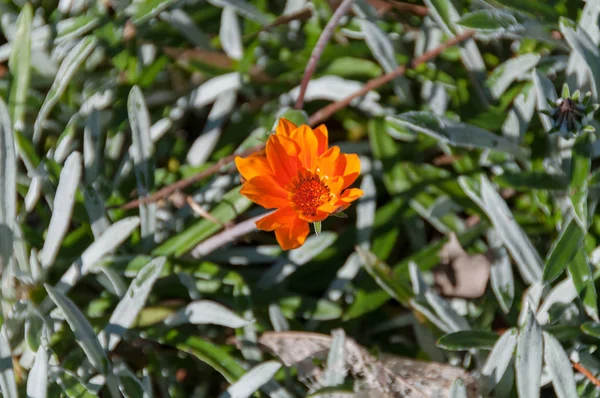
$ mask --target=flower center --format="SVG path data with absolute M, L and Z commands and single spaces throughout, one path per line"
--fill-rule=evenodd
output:
M 292 195 L 291 199 L 297 211 L 301 212 L 305 215 L 310 216 L 315 216 L 318 207 L 330 200 L 330 188 L 316 175 L 300 175 L 292 189 Z

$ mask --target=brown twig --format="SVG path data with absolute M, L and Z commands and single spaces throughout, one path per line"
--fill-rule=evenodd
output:
M 309 82 L 316 69 L 316 66 L 326 45 L 330 39 L 336 26 L 338 25 L 339 21 L 348 11 L 354 0 L 343 0 L 334 13 L 321 34 L 312 52 L 304 73 L 301 83 L 300 90 L 295 105 L 295 109 L 302 109 L 303 106 L 305 93 Z
M 222 222 L 213 216 L 205 210 L 196 202 L 194 200 L 191 196 L 187 196 L 186 201 L 190 207 L 194 212 L 195 213 L 201 217 L 206 219 L 216 224 L 222 226 L 226 226 Z
M 599 380 L 588 370 L 579 363 L 575 362 L 572 361 L 572 365 L 574 369 L 581 373 L 592 382 L 595 386 L 600 388 L 600 380 Z
M 172 184 L 166 186 L 153 194 L 146 197 L 134 200 L 127 203 L 122 206 L 121 209 L 128 210 L 135 208 L 142 204 L 152 203 L 166 197 L 175 192 L 195 183 L 216 173 L 225 165 L 233 161 L 237 156 L 244 157 L 260 150 L 265 146 L 261 144 L 243 151 L 239 154 L 233 154 L 223 158 L 214 165 L 194 175 L 178 181 Z
M 334 102 L 322 108 L 310 117 L 309 124 L 313 126 L 324 121 L 340 110 L 345 108 L 355 99 L 366 95 L 368 92 L 388 83 L 398 77 L 404 75 L 407 69 L 407 65 L 402 65 L 391 72 L 373 79 L 367 82 L 362 89 L 339 101 Z M 450 39 L 434 49 L 423 54 L 412 61 L 410 67 L 414 68 L 436 57 L 445 51 L 445 50 L 470 38 L 474 35 L 474 31 L 467 31 Z
M 418 5 L 402 2 L 395 0 L 369 0 L 368 2 L 378 9 L 385 9 L 386 11 L 390 9 L 394 9 L 401 12 L 407 12 L 419 16 L 423 16 L 423 17 L 428 15 L 428 8 L 424 6 Z

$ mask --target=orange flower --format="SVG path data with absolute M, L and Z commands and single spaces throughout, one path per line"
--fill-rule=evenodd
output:
M 274 134 L 268 138 L 265 150 L 244 158 L 236 157 L 235 162 L 244 181 L 241 193 L 264 208 L 277 210 L 255 223 L 260 230 L 274 231 L 279 245 L 285 250 L 293 249 L 303 245 L 309 232 L 309 222 L 320 222 L 332 214 L 344 210 L 355 200 L 363 195 L 362 190 L 355 188 L 346 189 L 356 180 L 360 172 L 360 162 L 357 154 L 342 154 L 338 146 L 328 147 L 328 131 L 324 125 L 312 129 L 306 125 L 297 126 L 288 120 L 281 118 Z

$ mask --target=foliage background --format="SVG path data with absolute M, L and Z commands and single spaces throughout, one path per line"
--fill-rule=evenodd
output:
M 239 179 L 230 157 L 262 144 L 280 116 L 293 107 L 310 55 L 338 3 L 325 1 L 164 0 L 42 1 L 0 0 L 0 263 L 2 267 L 2 310 L 0 388 L 4 396 L 199 396 L 306 396 L 310 390 L 256 342 L 261 333 L 272 330 L 313 331 L 328 334 L 336 328 L 372 351 L 446 363 L 466 368 L 480 380 L 482 395 L 527 396 L 597 396 L 599 319 L 596 289 L 600 263 L 597 159 L 600 155 L 592 109 L 579 105 L 571 116 L 554 112 L 568 95 L 576 105 L 588 90 L 596 104 L 600 85 L 600 1 L 464 1 L 432 0 L 404 3 L 392 0 L 355 1 L 323 51 L 305 97 L 305 113 L 326 122 L 332 143 L 361 156 L 363 200 L 348 210 L 348 219 L 326 219 L 320 237 L 312 234 L 304 247 L 288 253 L 277 248 L 273 234 L 254 231 L 252 218 L 265 213 L 239 194 Z M 483 292 L 466 297 L 462 288 L 448 296 L 435 287 L 442 248 L 453 232 L 463 246 L 460 282 Z M 387 84 L 370 83 L 371 91 L 333 113 L 316 113 L 362 89 L 370 80 L 395 71 L 397 77 Z M 190 176 L 194 182 L 151 203 L 121 207 Z M 321 387 L 353 388 L 348 369 L 332 368 L 338 376 L 317 380 L 310 393 Z M 437 52 L 440 45 L 458 35 L 457 44 Z M 466 396 L 458 382 L 448 394 Z M 331 364 L 345 354 L 335 351 Z

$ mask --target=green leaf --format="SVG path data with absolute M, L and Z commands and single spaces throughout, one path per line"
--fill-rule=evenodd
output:
M 586 334 L 595 338 L 600 339 L 600 323 L 596 322 L 586 322 L 581 325 L 581 330 Z
M 575 256 L 579 248 L 583 243 L 585 235 L 584 231 L 573 217 L 563 228 L 559 236 L 553 245 L 546 260 L 542 277 L 543 281 L 548 282 L 552 282 L 560 276 L 567 265 Z
M 11 52 L 9 60 L 9 67 L 12 79 L 11 80 L 9 99 L 9 112 L 13 125 L 14 129 L 21 132 L 25 129 L 24 118 L 26 111 L 27 96 L 30 83 L 31 71 L 30 59 L 31 57 L 31 35 L 33 19 L 33 9 L 30 3 L 26 3 L 22 9 L 16 23 L 17 29 L 14 34 L 14 38 L 11 44 Z
M 488 9 L 484 10 L 479 10 L 465 14 L 457 22 L 457 24 L 465 28 L 474 30 L 483 33 L 497 33 L 495 34 L 509 32 L 524 28 L 511 13 L 501 10 Z
M 481 370 L 481 373 L 486 380 L 487 378 L 487 391 L 491 391 L 500 381 L 512 360 L 517 343 L 518 333 L 516 328 L 510 328 L 504 332 L 500 338 L 496 341 Z
M 321 234 L 322 226 L 321 222 L 319 220 L 318 222 L 314 222 L 313 225 L 315 232 L 316 235 L 319 236 Z
M 544 172 L 526 171 L 514 172 L 506 171 L 500 175 L 494 177 L 493 181 L 502 187 L 506 187 L 521 190 L 539 189 L 544 190 L 564 190 L 568 188 L 569 184 L 569 180 L 561 175 L 549 174 Z
M 529 53 L 512 58 L 495 68 L 493 72 L 487 80 L 486 83 L 495 99 L 498 99 L 514 81 L 528 74 L 530 70 L 536 66 L 540 59 L 540 55 L 537 54 Z
M 381 261 L 371 252 L 358 246 L 355 249 L 363 262 L 365 269 L 373 278 L 377 284 L 391 296 L 403 305 L 408 306 L 409 301 L 413 294 L 411 288 L 395 278 L 391 269 L 388 265 Z
M 437 345 L 443 349 L 455 351 L 468 350 L 473 348 L 478 349 L 492 349 L 492 348 L 498 339 L 498 335 L 494 332 L 473 330 L 465 330 L 447 334 L 438 340 Z
M 94 49 L 97 43 L 95 38 L 91 36 L 87 36 L 80 41 L 76 46 L 72 48 L 62 62 L 55 79 L 42 105 L 34 124 L 34 132 L 33 139 L 34 143 L 39 142 L 44 124 L 51 111 L 58 102 L 63 93 L 65 92 L 74 75 L 78 72 L 84 62 Z
M 572 151 L 570 173 L 570 198 L 575 213 L 578 218 L 581 225 L 587 225 L 588 221 L 588 180 L 591 169 L 591 150 L 590 134 L 586 133 L 582 133 L 577 138 Z
M 413 111 L 393 116 L 388 116 L 387 121 L 429 136 L 434 138 L 441 143 L 457 147 L 470 148 L 491 149 L 511 154 L 519 158 L 523 158 L 527 157 L 527 150 L 521 147 L 513 141 L 499 135 L 494 134 L 484 129 L 438 116 L 432 113 L 419 111 Z
M 251 369 L 237 381 L 226 390 L 219 398 L 248 398 L 254 394 L 259 388 L 270 380 L 281 367 L 281 363 L 274 361 L 267 361 Z
M 386 131 L 385 121 L 380 118 L 376 118 L 369 121 L 368 126 L 369 141 L 374 157 L 382 162 L 384 173 L 383 180 L 387 191 L 391 194 L 402 192 L 409 187 L 409 182 L 405 171 L 398 157 L 400 152 L 399 145 Z
M 73 332 L 78 343 L 81 346 L 90 362 L 101 374 L 108 374 L 109 370 L 108 359 L 95 334 L 93 329 L 85 317 L 72 301 L 59 291 L 48 285 L 44 285 L 51 298 L 60 309 L 68 323 L 70 328 Z
M 560 30 L 568 44 L 584 59 L 591 71 L 596 93 L 600 92 L 600 50 L 585 30 L 578 28 L 576 23 L 564 17 L 561 17 L 559 23 Z
M 544 359 L 549 373 L 552 379 L 552 383 L 556 392 L 558 397 L 565 398 L 575 398 L 579 396 L 577 392 L 573 369 L 569 357 L 558 340 L 549 333 L 543 332 L 544 346 Z
M 520 331 L 517 344 L 517 349 L 515 363 L 515 369 L 517 377 L 517 390 L 520 397 L 537 397 L 540 393 L 542 368 L 543 350 L 543 340 L 542 329 L 536 320 L 533 312 L 529 309 L 526 322 Z

